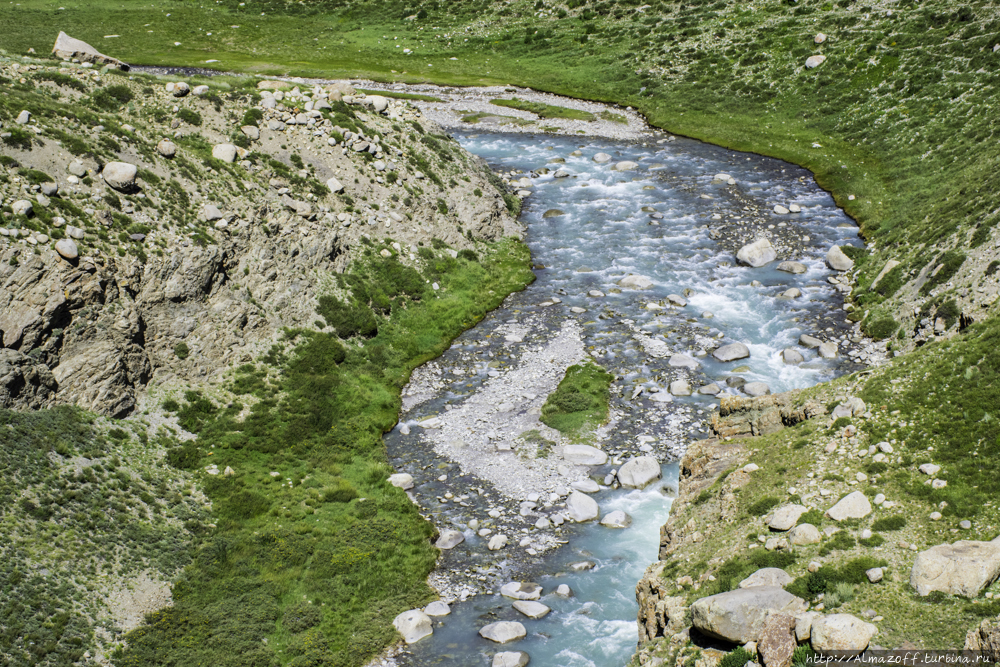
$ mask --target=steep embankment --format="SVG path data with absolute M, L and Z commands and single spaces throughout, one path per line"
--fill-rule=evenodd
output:
M 2 60 L 5 95 L 0 101 L 0 189 L 3 203 L 0 233 L 2 371 L 4 567 L 0 651 L 17 664 L 55 665 L 86 659 L 123 664 L 276 664 L 288 662 L 356 665 L 394 640 L 392 616 L 433 597 L 425 581 L 437 554 L 430 544 L 433 530 L 401 491 L 390 485 L 381 434 L 397 419 L 400 390 L 414 367 L 444 350 L 451 339 L 532 278 L 518 225 L 509 213 L 519 205 L 479 160 L 467 154 L 407 102 L 360 96 L 345 85 L 299 91 L 279 82 L 226 78 L 194 86 L 67 63 L 56 66 Z

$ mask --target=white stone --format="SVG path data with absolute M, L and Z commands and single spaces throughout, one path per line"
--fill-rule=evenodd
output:
M 102 177 L 107 184 L 113 188 L 120 191 L 126 191 L 130 190 L 134 187 L 138 169 L 135 165 L 123 162 L 119 162 L 113 161 L 106 164 L 102 171 Z
M 530 659 L 528 654 L 523 651 L 507 651 L 501 652 L 494 655 L 491 667 L 524 667 L 528 664 Z
M 855 491 L 844 497 L 826 512 L 827 516 L 836 521 L 841 521 L 852 518 L 862 518 L 872 512 L 872 507 L 866 495 L 859 491 Z
M 64 258 L 69 260 L 76 259 L 79 255 L 78 247 L 75 242 L 68 238 L 64 238 L 56 242 L 54 247 L 58 254 Z
M 393 620 L 393 625 L 402 636 L 407 644 L 412 644 L 432 634 L 432 622 L 429 616 L 419 609 L 413 609 L 400 614 Z
M 794 578 L 782 569 L 770 567 L 772 568 L 761 568 L 739 583 L 738 587 L 742 589 L 747 588 L 763 586 L 770 586 L 783 587 L 792 582 Z
M 826 60 L 826 56 L 822 55 L 814 55 L 807 58 L 805 63 L 805 67 L 809 69 L 815 68 L 822 64 Z
M 941 466 L 931 463 L 925 463 L 918 467 L 920 472 L 924 474 L 932 477 L 938 473 L 941 470 Z
M 403 490 L 413 489 L 414 483 L 412 475 L 405 473 L 397 473 L 389 476 L 388 481 L 390 484 Z
M 488 625 L 479 630 L 479 634 L 483 637 L 497 643 L 503 644 L 524 638 L 527 634 L 523 625 L 518 622 L 502 621 L 494 623 Z
M 648 277 L 639 275 L 629 274 L 629 275 L 619 281 L 618 280 L 618 285 L 624 288 L 642 290 L 647 289 L 653 286 L 653 281 Z
M 843 651 L 850 655 L 858 655 L 867 648 L 872 637 L 876 634 L 877 630 L 875 626 L 849 614 L 834 614 L 814 619 L 811 626 L 810 641 L 813 649 L 822 655 L 836 651 L 841 656 Z
M 564 459 L 574 464 L 591 466 L 604 465 L 608 459 L 607 454 L 599 449 L 588 445 L 566 445 L 562 450 L 562 455 Z
M 853 268 L 854 264 L 853 260 L 848 257 L 842 250 L 840 246 L 834 245 L 828 250 L 826 257 L 826 262 L 831 269 L 838 271 L 847 271 Z
M 442 550 L 449 550 L 465 541 L 465 537 L 462 532 L 451 529 L 442 530 L 439 537 L 434 546 Z
M 438 617 L 450 614 L 450 606 L 442 601 L 434 601 L 426 606 L 423 611 L 429 616 Z
M 662 477 L 660 464 L 655 458 L 648 456 L 642 456 L 631 459 L 625 463 L 617 473 L 618 481 L 623 487 L 634 488 L 643 488 L 652 482 Z
M 737 261 L 742 264 L 755 268 L 761 267 L 773 261 L 777 258 L 777 254 L 770 242 L 767 238 L 762 238 L 740 248 L 736 255 Z
M 788 504 L 778 508 L 774 511 L 768 524 L 770 529 L 778 531 L 787 531 L 795 526 L 800 516 L 807 511 L 807 507 L 797 504 Z
M 551 611 L 549 607 L 539 602 L 519 600 L 512 603 L 512 607 L 529 618 L 536 620 L 542 618 Z
M 507 536 L 502 534 L 496 534 L 491 537 L 488 543 L 488 549 L 491 551 L 497 551 L 506 547 L 509 541 Z
M 593 520 L 599 518 L 599 505 L 594 499 L 587 495 L 578 491 L 573 491 L 567 499 L 566 504 L 567 511 L 569 518 L 576 522 L 584 522 Z
M 621 510 L 615 510 L 603 516 L 605 517 L 600 521 L 600 525 L 610 528 L 621 529 L 628 528 L 632 522 L 632 518 L 628 514 Z
M 237 154 L 237 147 L 232 144 L 218 144 L 213 147 L 212 153 L 212 157 L 227 163 L 232 163 L 235 161 Z
M 500 592 L 502 596 L 518 600 L 536 600 L 540 599 L 542 591 L 542 587 L 536 583 L 530 582 L 509 582 L 501 587 Z

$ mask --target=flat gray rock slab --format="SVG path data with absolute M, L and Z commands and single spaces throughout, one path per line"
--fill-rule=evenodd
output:
M 590 466 L 604 465 L 608 459 L 607 454 L 600 449 L 587 445 L 567 445 L 563 447 L 562 454 L 563 458 L 571 463 Z
M 775 586 L 783 588 L 787 584 L 792 582 L 793 578 L 786 572 L 779 568 L 762 568 L 740 582 L 738 587 L 741 589 L 763 586 Z
M 1000 576 L 1000 544 L 989 542 L 961 540 L 951 544 L 941 544 L 918 553 L 911 570 L 910 584 L 920 596 L 925 596 L 935 591 L 940 591 L 950 595 L 957 595 L 973 598 Z
M 750 352 L 748 348 L 745 344 L 737 342 L 725 345 L 717 349 L 713 353 L 713 357 L 721 362 L 729 362 L 750 357 Z
M 805 506 L 794 504 L 788 504 L 778 508 L 774 511 L 768 524 L 770 529 L 778 531 L 787 531 L 795 526 L 800 516 L 808 510 Z
M 693 625 L 702 632 L 712 637 L 740 644 L 758 640 L 768 613 L 785 613 L 793 616 L 805 611 L 807 606 L 804 601 L 779 587 L 770 586 L 739 589 L 699 599 L 690 607 Z
M 451 529 L 446 529 L 441 532 L 439 537 L 435 544 L 436 547 L 442 550 L 450 550 L 465 541 L 465 538 L 462 532 Z
M 866 495 L 858 490 L 847 495 L 839 501 L 826 512 L 827 516 L 836 521 L 842 521 L 846 519 L 857 518 L 863 518 L 872 512 L 872 507 Z
M 835 652 L 840 656 L 845 652 L 849 655 L 858 655 L 868 647 L 871 639 L 877 632 L 877 627 L 850 614 L 832 614 L 814 619 L 810 629 L 810 642 L 814 650 L 821 654 L 829 654 Z
M 777 258 L 777 254 L 768 239 L 763 238 L 740 248 L 736 255 L 737 260 L 741 264 L 755 268 L 761 267 L 773 261 Z
M 543 588 L 536 583 L 530 582 L 509 582 L 501 587 L 500 592 L 502 596 L 518 600 L 538 600 L 541 596 Z
M 547 606 L 539 602 L 519 600 L 512 604 L 513 608 L 529 618 L 534 619 L 539 619 L 548 614 L 552 610 Z
M 492 663 L 492 667 L 524 667 L 529 663 L 530 659 L 529 655 L 525 652 L 521 651 L 512 652 L 508 651 L 495 654 Z
M 523 625 L 518 622 L 502 621 L 487 625 L 479 630 L 479 634 L 483 637 L 497 643 L 504 644 L 524 638 L 527 634 Z

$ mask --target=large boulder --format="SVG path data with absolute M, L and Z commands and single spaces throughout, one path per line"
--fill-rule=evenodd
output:
M 736 257 L 739 263 L 755 268 L 761 267 L 773 261 L 777 258 L 777 254 L 769 240 L 765 238 L 761 238 L 754 242 L 741 247 L 737 253 Z
M 821 654 L 829 654 L 836 651 L 838 655 L 858 655 L 867 648 L 871 639 L 877 632 L 877 627 L 850 614 L 832 614 L 814 619 L 811 624 L 810 635 L 810 641 L 813 649 Z
M 800 516 L 809 509 L 799 504 L 787 504 L 776 509 L 772 514 L 768 525 L 770 529 L 778 531 L 787 531 L 795 526 Z
M 530 582 L 509 582 L 501 587 L 500 592 L 502 596 L 518 600 L 536 600 L 540 599 L 543 588 L 536 583 Z
M 176 155 L 177 149 L 176 145 L 168 139 L 163 139 L 157 143 L 156 150 L 163 157 L 168 158 L 172 158 Z
M 636 170 L 639 166 L 637 162 L 631 161 L 620 161 L 614 165 L 613 170 L 618 171 L 629 171 Z
M 87 62 L 119 68 L 124 71 L 128 71 L 129 66 L 120 60 L 102 54 L 86 42 L 71 37 L 64 32 L 60 31 L 51 52 L 57 57 L 63 59 L 76 59 L 82 62 Z
M 506 651 L 495 654 L 490 667 L 524 667 L 528 664 L 530 659 L 528 653 L 521 651 Z
M 806 611 L 806 602 L 777 586 L 762 586 L 735 590 L 699 599 L 691 607 L 692 624 L 701 632 L 712 637 L 740 644 L 759 640 L 767 615 L 775 613 L 794 615 Z
M 932 547 L 918 554 L 911 569 L 910 584 L 920 596 L 926 596 L 935 591 L 972 598 L 977 596 L 981 590 L 996 580 L 1000 573 L 1000 543 L 990 542 L 960 540 L 952 544 L 943 544 Z
M 668 361 L 669 367 L 681 368 L 696 369 L 700 366 L 700 362 L 689 356 L 684 354 L 673 354 Z
M 643 290 L 653 286 L 653 282 L 649 277 L 633 274 L 629 274 L 629 275 L 619 281 L 618 280 L 618 285 L 623 288 Z
M 408 490 L 414 487 L 414 481 L 412 475 L 405 473 L 396 473 L 389 476 L 387 481 L 392 485 L 403 490 Z
M 67 237 L 56 242 L 54 248 L 59 255 L 65 259 L 70 260 L 76 259 L 79 255 L 79 251 L 75 242 Z
M 792 582 L 793 578 L 786 572 L 779 568 L 769 567 L 760 569 L 755 572 L 745 579 L 740 582 L 738 586 L 740 589 L 764 586 L 785 588 L 783 587 Z
M 584 522 L 594 520 L 599 517 L 599 505 L 594 499 L 579 491 L 572 491 L 566 501 L 566 507 L 569 518 L 576 522 Z
M 591 466 L 602 465 L 606 463 L 608 458 L 606 453 L 594 447 L 587 445 L 567 445 L 563 447 L 562 455 L 564 459 L 574 464 Z
M 766 618 L 757 644 L 758 650 L 765 667 L 789 667 L 792 663 L 792 657 L 797 645 L 795 632 L 796 620 L 791 614 L 772 614 Z
M 713 357 L 720 362 L 729 362 L 750 357 L 750 352 L 747 346 L 742 343 L 737 342 L 722 346 L 713 352 Z
M 615 510 L 603 516 L 605 517 L 600 521 L 600 525 L 610 528 L 620 529 L 627 528 L 632 524 L 632 518 L 627 513 L 621 510 Z
M 867 408 L 866 403 L 860 398 L 856 397 L 852 397 L 837 405 L 831 413 L 831 419 L 836 419 L 844 417 L 860 417 L 866 412 Z
M 767 395 L 771 393 L 769 386 L 765 383 L 761 382 L 751 382 L 743 385 L 742 390 L 748 395 L 752 397 L 757 397 Z
M 872 507 L 866 495 L 858 490 L 847 495 L 839 501 L 826 512 L 827 516 L 835 521 L 842 521 L 846 519 L 863 518 L 872 512 Z
M 653 481 L 660 479 L 662 475 L 660 465 L 655 458 L 648 456 L 641 456 L 631 459 L 622 466 L 617 475 L 619 483 L 624 487 L 637 488 L 643 488 Z
M 819 530 L 812 524 L 805 523 L 798 525 L 791 529 L 789 535 L 789 539 L 792 545 L 797 546 L 803 546 L 813 544 L 817 544 L 821 542 L 821 535 Z
M 854 267 L 854 262 L 841 250 L 840 246 L 834 245 L 829 250 L 826 256 L 826 260 L 831 269 L 838 271 L 847 271 Z
M 334 177 L 329 178 L 326 183 L 326 184 L 332 193 L 339 193 L 343 191 L 344 187 L 338 179 Z
M 539 602 L 535 601 L 518 600 L 512 604 L 513 608 L 529 618 L 536 620 L 541 618 L 548 614 L 551 610 L 548 606 Z
M 451 529 L 442 530 L 439 537 L 435 544 L 436 547 L 442 550 L 449 550 L 464 542 L 465 538 L 462 532 Z
M 492 623 L 480 629 L 479 634 L 483 637 L 497 643 L 503 644 L 524 638 L 527 634 L 523 625 L 518 622 L 502 621 L 500 622 Z
M 411 644 L 433 634 L 431 618 L 420 609 L 413 609 L 400 614 L 393 620 L 393 625 L 402 636 L 407 644 Z
M 366 98 L 373 110 L 379 113 L 385 112 L 389 105 L 388 99 L 382 96 L 376 95 L 371 95 Z
M 235 161 L 237 154 L 237 149 L 235 145 L 231 144 L 218 144 L 213 147 L 212 153 L 212 157 L 227 163 L 232 163 Z
M 102 177 L 109 186 L 117 190 L 125 192 L 131 191 L 135 186 L 137 171 L 137 166 L 129 163 L 113 161 L 106 164 L 102 171 Z

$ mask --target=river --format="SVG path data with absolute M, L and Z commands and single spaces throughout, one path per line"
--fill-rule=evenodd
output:
M 400 425 L 384 438 L 394 467 L 415 477 L 411 496 L 438 527 L 463 531 L 465 542 L 444 553 L 431 580 L 451 603 L 451 614 L 434 618 L 434 635 L 406 647 L 394 660 L 403 665 L 488 665 L 497 651 L 526 651 L 535 665 L 615 667 L 628 663 L 637 642 L 635 584 L 657 553 L 659 533 L 677 488 L 678 460 L 689 441 L 707 436 L 707 422 L 719 399 L 697 389 L 713 382 L 724 392 L 740 395 L 739 382 L 764 382 L 775 392 L 810 386 L 860 367 L 846 359 L 845 350 L 865 344 L 844 317 L 842 301 L 823 258 L 831 244 L 862 246 L 857 229 L 806 170 L 778 161 L 662 134 L 644 143 L 568 136 L 456 132 L 462 145 L 498 171 L 529 179 L 522 216 L 538 279 L 456 340 L 443 357 L 418 370 L 405 393 Z M 568 364 L 587 355 L 613 373 L 611 421 L 593 441 L 611 457 L 604 466 L 561 466 L 558 456 L 526 441 L 520 430 L 531 424 L 545 398 L 539 387 L 553 388 Z M 634 520 L 629 528 L 613 530 L 594 523 L 556 525 L 569 484 L 588 476 L 599 483 L 600 514 L 622 509 Z M 783 258 L 804 263 L 805 273 L 778 272 L 777 261 L 758 269 L 736 265 L 733 250 L 760 234 L 769 235 Z M 634 455 L 655 456 L 662 464 L 663 480 L 641 490 L 612 489 L 610 473 Z M 538 582 L 551 612 L 539 621 L 522 616 L 497 590 L 510 580 Z M 480 628 L 499 619 L 523 622 L 528 637 L 501 647 L 477 635 Z M 797 343 L 802 333 L 840 342 L 838 358 L 824 359 Z M 726 363 L 714 361 L 711 349 L 738 340 L 750 349 L 749 359 Z M 620 289 L 616 283 L 629 273 L 648 277 L 653 285 L 646 290 Z M 676 379 L 687 379 L 695 394 L 671 396 L 667 387 Z M 802 352 L 803 364 L 785 364 L 780 353 L 787 347 Z M 500 532 L 510 537 L 508 546 L 489 552 L 487 541 Z M 672 353 L 693 358 L 693 368 L 670 365 Z M 775 204 L 799 206 L 802 212 L 782 215 L 772 212 Z M 616 171 L 609 167 L 624 160 L 638 163 L 633 171 Z M 558 584 L 570 585 L 572 597 L 555 595 Z M 612 156 L 609 163 L 594 162 L 598 152 Z M 782 296 L 793 287 L 802 291 L 799 297 Z

